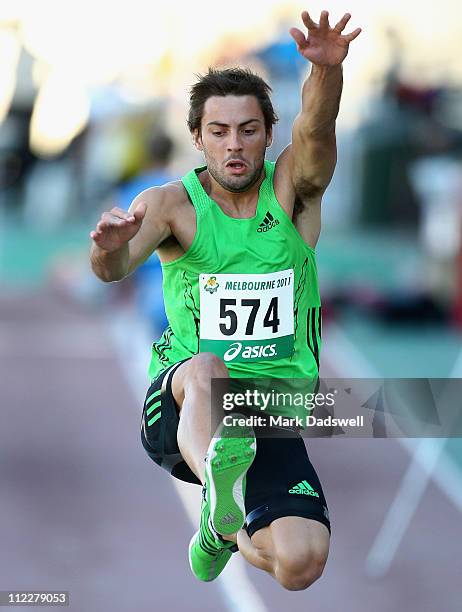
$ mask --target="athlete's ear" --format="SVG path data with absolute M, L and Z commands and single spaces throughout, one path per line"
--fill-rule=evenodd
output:
M 266 148 L 270 147 L 272 143 L 273 139 L 273 135 L 272 128 L 270 128 L 266 133 Z
M 203 151 L 203 146 L 202 141 L 201 130 L 197 127 L 192 133 L 192 138 L 194 146 L 200 151 Z

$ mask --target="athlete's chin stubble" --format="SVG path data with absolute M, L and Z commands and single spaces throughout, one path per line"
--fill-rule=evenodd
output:
M 264 156 L 254 170 L 250 177 L 236 177 L 236 181 L 246 181 L 243 183 L 237 184 L 231 181 L 220 172 L 218 170 L 212 160 L 206 158 L 208 171 L 215 181 L 223 188 L 232 193 L 240 193 L 248 190 L 260 179 L 264 165 Z

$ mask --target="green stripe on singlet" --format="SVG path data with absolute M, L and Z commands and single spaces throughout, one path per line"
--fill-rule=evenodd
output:
M 150 419 L 147 424 L 149 426 L 156 422 L 161 416 L 161 412 L 158 412 L 155 416 Z
M 146 407 L 151 401 L 152 400 L 159 395 L 160 395 L 161 391 L 161 389 L 159 389 L 149 396 L 146 401 L 145 403 Z
M 146 416 L 147 416 L 161 405 L 161 399 L 150 406 L 146 412 Z

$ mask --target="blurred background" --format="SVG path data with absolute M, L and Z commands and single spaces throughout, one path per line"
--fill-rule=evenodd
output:
M 155 255 L 130 278 L 108 287 L 95 278 L 88 267 L 89 234 L 102 212 L 116 205 L 127 207 L 140 190 L 177 179 L 201 161 L 186 127 L 189 86 L 210 66 L 247 65 L 269 80 L 279 121 L 268 158 L 273 160 L 290 140 L 291 123 L 300 106 L 300 86 L 310 67 L 297 53 L 287 29 L 302 26 L 300 12 L 307 8 L 316 21 L 322 8 L 330 10 L 332 25 L 346 12 L 352 12 L 351 28 L 363 27 L 344 64 L 345 84 L 337 132 L 339 159 L 334 179 L 323 200 L 323 230 L 317 251 L 324 320 L 322 374 L 332 377 L 462 377 L 462 9 L 456 0 L 435 3 L 391 0 L 381 6 L 360 0 L 313 2 L 267 0 L 160 4 L 136 0 L 126 3 L 4 0 L 0 7 L 0 371 L 1 394 L 0 472 L 2 495 L 0 503 L 0 590 L 69 590 L 73 611 L 223 610 L 259 612 L 280 610 L 284 606 L 316 612 L 423 611 L 460 612 L 462 606 L 460 544 L 462 536 L 462 440 L 310 440 L 310 455 L 324 485 L 333 524 L 332 552 L 323 578 L 305 593 L 285 593 L 269 578 L 234 558 L 221 578 L 210 586 L 197 583 L 190 574 L 186 547 L 198 518 L 198 490 L 172 481 L 143 454 L 138 431 L 151 345 L 165 328 L 161 268 Z

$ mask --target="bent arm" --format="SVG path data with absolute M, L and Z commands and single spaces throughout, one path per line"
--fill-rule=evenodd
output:
M 127 275 L 128 265 L 128 243 L 126 243 L 116 250 L 109 252 L 93 243 L 91 247 L 90 257 L 91 267 L 97 277 L 104 282 L 110 282 L 122 280 Z
M 115 209 L 104 213 L 91 236 L 93 240 L 90 254 L 91 266 L 96 276 L 105 282 L 119 281 L 135 270 L 138 266 L 142 264 L 163 241 L 171 235 L 168 212 L 167 195 L 164 188 L 150 188 L 137 196 L 132 203 L 128 212 Z

